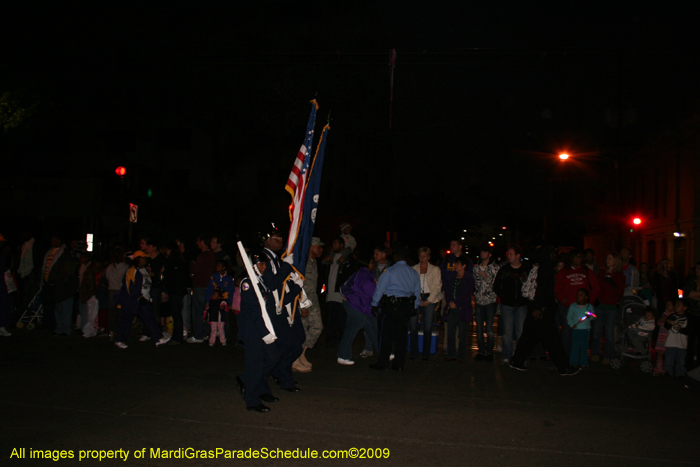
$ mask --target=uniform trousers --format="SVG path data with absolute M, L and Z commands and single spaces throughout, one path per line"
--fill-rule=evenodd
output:
M 305 335 L 300 321 L 297 317 L 292 327 L 285 323 L 279 326 L 275 326 L 275 332 L 277 335 L 277 339 L 274 344 L 277 348 L 278 360 L 271 370 L 270 375 L 278 381 L 280 388 L 285 389 L 294 387 L 297 383 L 292 376 L 292 364 L 298 359 L 302 352 L 302 344 L 305 339 Z
M 260 338 L 244 340 L 244 373 L 240 376 L 245 388 L 245 399 L 247 407 L 254 407 L 261 404 L 260 394 L 270 394 L 271 390 L 267 382 L 270 373 L 277 364 L 279 359 L 278 349 L 276 343 L 267 344 Z
M 379 355 L 378 366 L 388 368 L 391 354 L 395 354 L 392 367 L 396 369 L 403 369 L 405 364 L 407 349 L 408 325 L 408 320 L 414 312 L 414 303 L 408 301 L 391 304 L 386 304 L 381 310 L 378 320 L 380 329 L 379 340 Z
M 308 313 L 306 317 L 301 317 L 301 321 L 303 325 L 306 335 L 306 339 L 302 347 L 313 348 L 319 337 L 323 329 L 321 311 L 320 307 L 316 304 L 318 299 L 314 296 L 313 298 L 309 297 L 313 304 L 308 310 Z

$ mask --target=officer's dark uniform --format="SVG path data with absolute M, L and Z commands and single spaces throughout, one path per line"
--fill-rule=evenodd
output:
M 245 278 L 241 283 L 241 311 L 238 317 L 238 339 L 244 342 L 245 358 L 245 369 L 240 378 L 244 384 L 246 405 L 250 408 L 262 405 L 260 395 L 272 393 L 267 382 L 269 374 L 279 361 L 279 353 L 275 343 L 267 344 L 262 339 L 270 333 L 265 324 L 262 313 L 274 313 L 275 303 L 272 294 L 272 289 L 266 286 L 264 279 L 258 284 L 261 292 L 266 302 L 266 310 L 262 310 L 250 278 Z
M 290 264 L 279 260 L 276 254 L 265 248 L 266 253 L 270 259 L 270 264 L 263 274 L 263 279 L 276 290 L 282 306 L 279 315 L 275 310 L 273 297 L 273 308 L 267 308 L 277 336 L 276 346 L 278 351 L 279 360 L 269 374 L 278 382 L 281 389 L 297 392 L 296 383 L 292 375 L 292 364 L 301 354 L 303 350 L 303 344 L 306 338 L 298 308 L 292 327 L 287 319 L 289 315 L 286 309 L 286 304 L 293 304 L 294 300 L 301 292 L 301 287 L 291 281 L 286 282 L 290 290 L 283 293 L 285 286 L 284 281 L 293 270 Z

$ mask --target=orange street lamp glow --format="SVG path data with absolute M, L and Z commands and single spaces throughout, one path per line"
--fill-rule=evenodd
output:
M 559 155 L 559 158 L 562 160 L 567 160 L 569 157 L 569 155 L 565 153 L 563 153 Z

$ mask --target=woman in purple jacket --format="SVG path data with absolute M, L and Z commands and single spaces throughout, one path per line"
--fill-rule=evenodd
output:
M 443 319 L 448 325 L 448 354 L 445 360 L 450 361 L 458 360 L 459 363 L 464 363 L 468 347 L 467 330 L 473 316 L 472 295 L 475 284 L 475 279 L 473 275 L 473 262 L 464 254 L 456 259 L 455 264 L 456 278 L 450 283 L 446 283 L 444 292 L 447 305 L 443 314 Z M 457 330 L 459 330 L 459 349 L 457 352 L 455 339 Z
M 352 344 L 358 332 L 363 329 L 377 353 L 379 348 L 376 327 L 372 323 L 373 319 L 371 301 L 376 288 L 376 283 L 373 275 L 368 269 L 363 267 L 353 274 L 342 286 L 340 291 L 344 298 L 343 305 L 347 315 L 345 329 L 339 345 L 337 363 L 344 365 L 353 365 L 352 354 Z

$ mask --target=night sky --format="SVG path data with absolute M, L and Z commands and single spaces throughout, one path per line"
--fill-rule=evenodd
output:
M 135 229 L 163 237 L 188 236 L 215 228 L 244 235 L 270 220 L 284 221 L 290 196 L 282 190 L 303 136 L 311 98 L 319 101 L 317 135 L 330 114 L 331 125 L 319 211 L 318 233 L 328 238 L 342 221 L 350 221 L 361 244 L 378 244 L 386 230 L 398 231 L 400 239 L 437 246 L 465 228 L 488 236 L 490 225 L 508 225 L 523 242 L 541 235 L 544 211 L 550 209 L 549 235 L 556 244 L 576 244 L 593 220 L 596 207 L 608 202 L 614 180 L 609 162 L 592 156 L 563 168 L 554 158 L 561 149 L 577 154 L 599 154 L 629 164 L 648 134 L 671 126 L 697 110 L 698 86 L 693 82 L 697 43 L 693 11 L 666 5 L 591 6 L 589 2 L 565 1 L 539 6 L 524 2 L 464 2 L 459 8 L 439 2 L 360 1 L 353 2 L 263 1 L 204 6 L 199 2 L 95 2 L 72 8 L 60 3 L 18 3 L 2 14 L 0 90 L 34 112 L 18 125 L 0 133 L 0 149 L 3 153 L 2 196 L 13 230 L 28 222 L 43 230 L 52 225 L 71 225 L 76 235 L 98 223 L 107 241 L 119 239 L 126 200 L 138 202 L 143 220 Z M 392 124 L 389 130 L 389 49 L 397 49 Z M 80 209 L 46 207 L 78 195 L 98 200 Z M 112 173 L 119 164 L 128 168 L 127 181 L 120 180 Z M 54 180 L 52 189 L 31 186 L 36 178 Z M 71 186 L 56 185 L 55 179 L 78 180 Z M 81 186 L 80 179 L 94 180 Z

